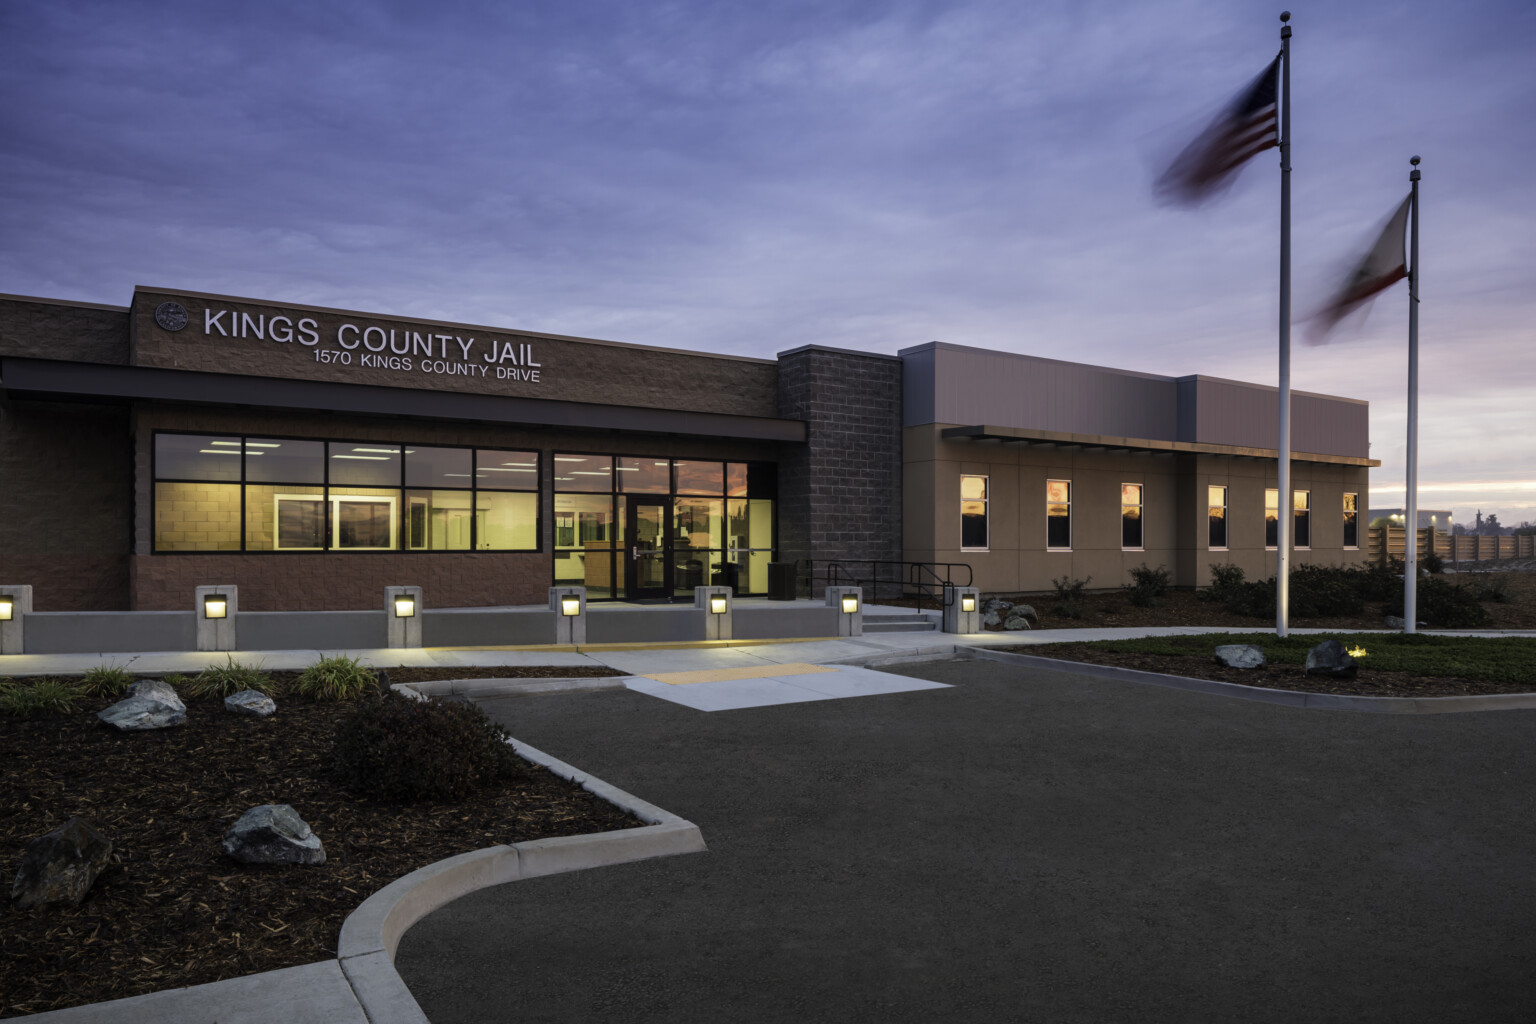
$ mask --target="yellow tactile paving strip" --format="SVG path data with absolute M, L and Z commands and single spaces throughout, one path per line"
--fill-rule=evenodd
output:
M 787 663 L 779 665 L 746 668 L 703 670 L 650 674 L 643 676 L 669 685 L 682 685 L 711 682 L 832 672 L 838 671 L 836 667 L 821 666 L 808 663 Z

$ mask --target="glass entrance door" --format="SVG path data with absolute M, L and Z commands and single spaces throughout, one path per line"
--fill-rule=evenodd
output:
M 656 497 L 628 496 L 627 521 L 630 546 L 626 553 L 626 598 L 631 599 L 670 599 L 672 586 L 672 566 L 668 551 L 668 520 L 670 504 Z

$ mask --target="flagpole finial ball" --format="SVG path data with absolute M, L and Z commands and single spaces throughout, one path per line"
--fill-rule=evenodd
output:
M 1291 15 L 1289 11 L 1283 11 L 1280 16 L 1280 20 L 1283 22 L 1289 22 Z
M 1410 158 L 1411 165 L 1416 166 L 1422 161 L 1419 155 L 1415 155 Z

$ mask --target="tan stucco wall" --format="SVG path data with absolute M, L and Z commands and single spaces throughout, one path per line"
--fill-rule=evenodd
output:
M 1211 564 L 1230 563 L 1241 566 L 1249 578 L 1262 578 L 1275 572 L 1276 552 L 1264 550 L 1264 489 L 1274 486 L 1275 465 L 1272 461 L 1215 456 L 1114 453 L 942 440 L 940 433 L 947 423 L 906 428 L 903 433 L 904 559 L 970 564 L 977 586 L 987 593 L 1049 592 L 1056 577 L 1091 578 L 1090 589 L 1114 588 L 1129 582 L 1131 568 L 1167 566 L 1180 586 L 1206 586 Z M 1293 468 L 1293 488 L 1312 491 L 1312 548 L 1295 552 L 1293 565 L 1358 563 L 1364 552 L 1342 549 L 1342 495 L 1346 490 L 1367 494 L 1365 468 L 1296 462 Z M 960 549 L 960 475 L 986 474 L 989 486 L 989 544 L 985 552 Z M 1046 481 L 1064 478 L 1072 482 L 1072 550 L 1046 550 Z M 1143 485 L 1143 549 L 1130 551 L 1121 548 L 1120 486 L 1128 482 Z M 1228 486 L 1229 550 L 1210 551 L 1208 544 L 1206 489 L 1211 484 Z

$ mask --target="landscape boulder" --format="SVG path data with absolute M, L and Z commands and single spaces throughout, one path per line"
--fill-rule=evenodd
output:
M 130 687 L 128 697 L 98 713 L 98 719 L 124 732 L 160 729 L 182 724 L 186 717 L 186 708 L 172 686 L 162 681 L 150 679 L 137 682 Z
M 1003 628 L 1010 631 L 1025 630 L 1031 629 L 1030 623 L 1023 617 L 1017 614 L 1017 609 L 1003 622 Z
M 83 818 L 71 817 L 68 821 L 51 831 L 28 842 L 11 894 L 19 910 L 50 904 L 80 904 L 101 871 L 106 867 L 114 846 Z
M 1311 649 L 1307 656 L 1305 668 L 1306 675 L 1324 675 L 1334 678 L 1351 679 L 1357 675 L 1357 665 L 1338 640 L 1329 640 Z
M 245 812 L 227 832 L 222 844 L 223 852 L 241 863 L 289 864 L 322 864 L 326 859 L 321 840 L 290 805 L 267 804 L 255 807 Z
M 268 717 L 276 711 L 275 702 L 269 697 L 256 690 L 247 689 L 224 698 L 224 707 L 228 712 L 257 717 Z
M 1265 658 L 1261 648 L 1253 645 L 1220 645 L 1215 648 L 1215 660 L 1224 666 L 1242 669 L 1258 668 L 1265 664 Z
M 1036 611 L 1032 606 L 1025 604 L 1013 605 L 1013 614 L 1026 619 L 1033 619 L 1037 624 L 1039 621 L 1039 617 Z

